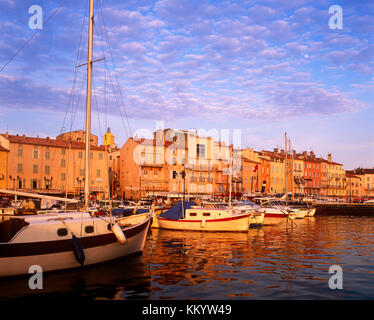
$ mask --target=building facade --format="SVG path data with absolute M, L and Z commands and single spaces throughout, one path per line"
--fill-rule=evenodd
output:
M 67 194 L 71 196 L 77 195 L 83 193 L 85 172 L 84 167 L 85 144 L 79 141 L 75 141 L 71 139 L 57 139 L 32 137 L 5 134 L 1 136 L 8 142 L 9 148 L 7 171 L 7 186 L 11 189 L 29 192 L 39 192 L 61 194 Z M 91 160 L 90 173 L 90 191 L 95 194 L 104 197 L 108 190 L 108 172 L 106 159 L 105 148 L 95 145 L 90 145 L 91 150 L 90 155 Z

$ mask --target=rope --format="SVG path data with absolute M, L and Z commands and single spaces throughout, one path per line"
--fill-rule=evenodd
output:
M 41 29 L 37 29 L 37 31 L 32 34 L 31 37 L 26 40 L 26 41 L 13 55 L 1 68 L 0 71 L 0 73 L 7 67 L 9 63 L 13 61 L 16 57 L 28 44 L 34 37 L 34 36 L 38 34 Z M 62 2 L 56 10 L 46 19 L 45 24 L 46 25 L 47 25 L 49 21 L 60 9 L 65 3 L 68 0 L 63 0 Z

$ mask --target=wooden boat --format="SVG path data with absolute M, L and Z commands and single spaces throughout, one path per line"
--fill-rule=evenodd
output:
M 45 214 L 41 215 L 10 217 L 0 223 L 0 277 L 23 275 L 28 274 L 30 266 L 35 265 L 42 267 L 42 272 L 67 269 L 90 265 L 142 252 L 150 222 L 149 214 L 137 217 L 138 220 L 127 219 L 127 217 L 112 221 L 109 217 L 93 217 L 87 213 L 72 212 L 74 213 Z M 112 230 L 114 225 L 119 225 L 126 239 L 125 243 L 119 242 L 116 235 Z
M 182 202 L 173 207 L 171 213 L 167 212 L 157 217 L 158 227 L 164 229 L 203 231 L 222 231 L 245 232 L 249 229 L 250 226 L 261 226 L 264 218 L 264 213 L 256 213 L 248 210 L 246 213 L 236 213 L 234 209 L 230 208 L 221 209 L 217 208 L 205 208 L 199 207 L 186 201 L 184 204 L 184 208 L 182 208 Z

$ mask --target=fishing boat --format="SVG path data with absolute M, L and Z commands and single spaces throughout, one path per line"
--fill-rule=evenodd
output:
M 201 231 L 221 231 L 246 232 L 250 227 L 262 225 L 264 218 L 264 213 L 246 210 L 244 213 L 240 213 L 231 208 L 206 208 L 197 206 L 196 202 L 186 201 L 182 201 L 166 212 L 161 214 L 156 218 L 158 227 L 162 229 L 182 230 Z
M 70 212 L 51 214 L 38 214 L 23 216 L 9 216 L 2 215 L 0 221 L 0 277 L 24 275 L 29 273 L 29 268 L 34 265 L 40 266 L 43 271 L 53 271 L 73 268 L 95 264 L 134 254 L 142 253 L 151 219 L 150 214 L 146 213 L 135 216 L 116 218 L 112 216 L 96 216 L 87 211 L 89 207 L 90 155 L 92 67 L 94 4 L 92 0 L 90 0 L 89 15 L 87 78 L 85 154 L 85 212 Z

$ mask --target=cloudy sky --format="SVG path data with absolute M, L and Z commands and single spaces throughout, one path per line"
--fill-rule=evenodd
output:
M 359 166 L 374 167 L 374 161 L 374 1 L 348 1 L 264 0 L 260 1 L 158 0 L 99 1 L 95 3 L 95 36 L 94 59 L 106 58 L 94 64 L 93 132 L 100 136 L 110 126 L 118 144 L 122 146 L 128 135 L 155 130 L 156 121 L 164 121 L 164 126 L 185 129 L 195 128 L 219 134 L 227 130 L 241 129 L 241 147 L 252 147 L 258 150 L 284 146 L 284 131 L 298 152 L 312 150 L 319 156 L 327 157 L 327 153 L 331 152 L 334 160 L 344 164 L 345 170 Z M 43 27 L 0 73 L 0 132 L 5 132 L 54 137 L 64 131 L 84 129 L 85 85 L 86 67 L 74 68 L 87 59 L 87 0 L 0 0 L 0 69 L 36 31 L 29 28 L 29 6 L 38 5 L 43 9 Z M 341 6 L 343 15 L 343 29 L 329 29 L 329 8 L 332 4 Z

